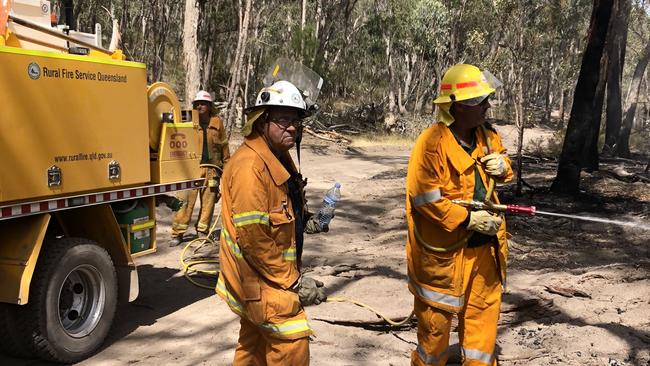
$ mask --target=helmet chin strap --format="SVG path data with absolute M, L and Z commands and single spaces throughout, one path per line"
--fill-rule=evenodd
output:
M 297 130 L 295 142 L 297 151 L 298 169 L 298 173 L 301 173 L 301 156 L 300 158 L 301 151 L 300 147 L 303 134 L 303 130 L 304 126 L 303 127 L 302 122 Z

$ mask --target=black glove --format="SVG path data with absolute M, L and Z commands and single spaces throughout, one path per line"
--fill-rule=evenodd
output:
M 298 287 L 298 293 L 300 302 L 304 306 L 315 304 L 317 305 L 324 301 L 326 301 L 327 297 L 324 292 L 323 286 L 325 285 L 322 282 L 309 277 L 301 277 Z

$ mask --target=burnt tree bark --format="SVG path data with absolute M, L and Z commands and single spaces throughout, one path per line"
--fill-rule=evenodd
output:
M 602 152 L 608 154 L 612 152 L 617 141 L 621 127 L 622 115 L 622 94 L 621 89 L 626 49 L 627 32 L 629 15 L 631 10 L 631 5 L 629 0 L 619 0 L 615 12 L 615 16 L 612 17 L 612 25 L 608 36 L 610 41 L 608 47 L 607 97 L 607 103 L 605 131 L 605 144 Z
M 600 110 L 595 110 L 597 100 L 596 95 L 596 89 L 599 83 L 600 75 L 601 61 L 613 6 L 613 2 L 605 0 L 595 0 L 592 12 L 588 41 L 583 57 L 579 76 L 574 95 L 574 99 L 561 154 L 559 160 L 557 175 L 551 187 L 554 192 L 577 193 L 579 189 L 580 175 L 584 162 L 585 135 L 591 131 L 591 126 L 595 121 L 599 123 Z

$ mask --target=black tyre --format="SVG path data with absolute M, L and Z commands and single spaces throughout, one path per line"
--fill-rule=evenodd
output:
M 39 256 L 30 289 L 29 301 L 27 305 L 4 305 L 0 312 L 6 322 L 3 333 L 13 337 L 14 341 L 1 347 L 4 351 L 17 356 L 36 357 L 50 361 L 65 363 L 73 363 L 87 358 L 97 350 L 108 334 L 114 317 L 117 303 L 117 277 L 113 263 L 107 251 L 90 240 L 73 238 L 67 238 L 45 244 Z

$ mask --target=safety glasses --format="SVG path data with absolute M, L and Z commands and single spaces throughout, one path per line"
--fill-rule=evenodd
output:
M 477 106 L 485 102 L 489 102 L 489 95 L 485 95 L 481 96 L 459 101 L 457 103 L 468 106 Z
M 289 126 L 293 126 L 297 128 L 302 124 L 302 119 L 300 118 L 291 118 L 282 117 L 278 118 L 269 118 L 270 122 L 272 122 L 280 127 L 284 129 L 288 128 Z

